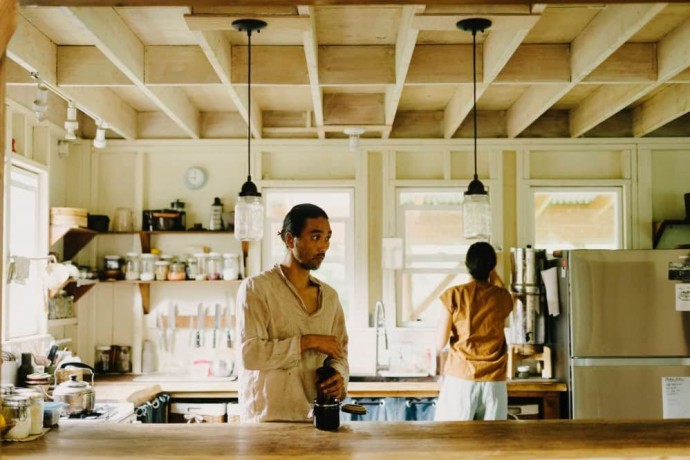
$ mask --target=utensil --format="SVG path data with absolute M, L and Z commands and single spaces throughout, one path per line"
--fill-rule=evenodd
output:
M 68 405 L 64 410 L 69 414 L 73 414 L 77 415 L 83 412 L 89 412 L 93 410 L 95 402 L 94 377 L 94 369 L 89 365 L 82 363 L 65 363 L 63 367 L 70 366 L 89 370 L 91 373 L 91 385 L 87 382 L 77 380 L 77 375 L 70 375 L 68 381 L 63 382 L 56 386 L 53 392 L 53 401 L 65 403 Z
M 162 312 L 159 311 L 156 320 L 156 327 L 158 331 L 159 335 L 159 349 L 163 350 L 168 351 L 166 332 L 163 326 L 162 316 Z
M 176 323 L 176 314 L 177 306 L 170 302 L 168 308 L 168 331 L 169 337 L 168 341 L 169 351 L 174 354 L 175 331 Z
M 217 344 L 218 334 L 220 330 L 222 308 L 220 304 L 216 304 L 215 307 L 214 325 L 212 342 L 212 346 L 214 349 L 217 348 Z
M 200 303 L 197 310 L 197 324 L 196 342 L 195 344 L 197 349 L 203 347 L 204 343 L 205 320 L 206 312 L 204 306 Z

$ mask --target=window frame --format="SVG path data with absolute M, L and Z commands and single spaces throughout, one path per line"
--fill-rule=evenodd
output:
M 49 250 L 49 202 L 48 171 L 47 167 L 19 155 L 12 153 L 9 157 L 4 173 L 5 183 L 4 187 L 3 236 L 3 279 L 7 280 L 10 257 L 14 255 L 28 257 L 46 257 Z M 38 180 L 37 189 L 38 201 L 36 221 L 38 230 L 37 247 L 35 253 L 30 255 L 11 254 L 9 248 L 9 239 L 11 235 L 11 227 L 9 223 L 12 180 L 12 172 L 15 168 L 36 176 Z M 36 295 L 37 300 L 43 301 L 43 305 L 37 305 L 34 313 L 38 322 L 34 333 L 27 335 L 12 336 L 10 316 L 11 303 L 9 284 L 5 281 L 2 297 L 2 341 L 24 341 L 43 336 L 47 333 L 48 321 L 45 312 L 45 294 Z M 34 280 L 37 286 L 44 287 L 40 280 Z M 32 271 L 37 269 L 35 261 L 32 265 Z

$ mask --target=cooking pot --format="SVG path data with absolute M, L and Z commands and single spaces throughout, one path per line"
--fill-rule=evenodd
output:
M 63 382 L 56 386 L 53 392 L 53 401 L 66 403 L 68 406 L 63 410 L 71 415 L 77 415 L 83 412 L 89 412 L 93 411 L 95 403 L 95 392 L 93 387 L 94 369 L 87 365 L 82 363 L 66 363 L 62 366 L 82 367 L 91 371 L 91 385 L 87 382 L 83 381 L 79 381 L 77 375 L 70 375 L 68 381 Z

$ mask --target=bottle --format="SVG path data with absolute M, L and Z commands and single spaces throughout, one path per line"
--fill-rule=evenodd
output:
M 33 361 L 33 355 L 30 353 L 22 353 L 21 364 L 17 372 L 17 386 L 22 387 L 26 387 L 26 377 L 34 372 Z
M 329 363 L 329 358 L 325 358 L 323 366 L 316 370 L 317 380 L 317 398 L 313 404 L 313 422 L 316 429 L 332 431 L 339 429 L 340 405 L 340 400 L 324 395 L 319 384 L 325 381 L 337 372 Z
M 215 197 L 213 203 L 211 207 L 211 217 L 209 226 L 209 230 L 214 231 L 219 231 L 223 229 L 222 216 L 223 210 L 223 206 L 221 202 L 219 197 Z

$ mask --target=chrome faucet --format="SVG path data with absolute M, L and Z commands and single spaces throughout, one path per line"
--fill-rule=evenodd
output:
M 381 370 L 388 370 L 389 364 L 380 364 L 380 337 L 383 336 L 384 352 L 389 350 L 386 326 L 385 313 L 385 307 L 381 301 L 377 301 L 375 305 L 374 321 L 376 338 L 376 371 L 377 375 Z

